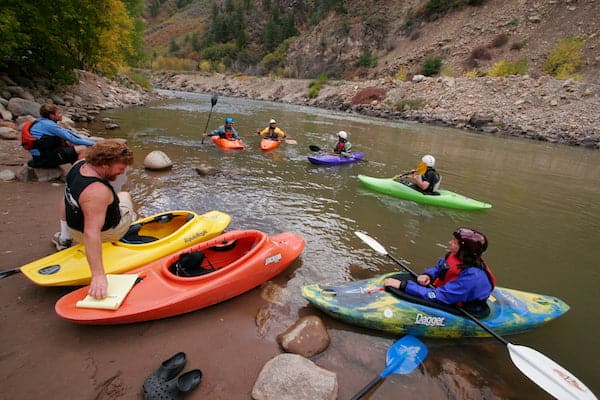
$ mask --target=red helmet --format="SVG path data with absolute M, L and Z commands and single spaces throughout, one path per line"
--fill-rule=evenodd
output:
M 484 234 L 472 229 L 468 228 L 461 227 L 454 231 L 453 235 L 459 243 L 460 247 L 460 251 L 464 252 L 465 255 L 476 259 L 480 257 L 483 252 L 487 249 L 488 243 L 487 239 Z

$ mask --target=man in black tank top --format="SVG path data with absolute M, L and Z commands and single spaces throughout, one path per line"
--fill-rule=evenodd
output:
M 89 291 L 90 295 L 96 298 L 104 298 L 107 294 L 107 283 L 102 256 L 102 242 L 118 240 L 126 233 L 134 217 L 130 195 L 126 192 L 115 192 L 110 183 L 123 173 L 127 167 L 133 163 L 133 154 L 124 143 L 111 139 L 107 139 L 97 143 L 89 149 L 84 160 L 75 163 L 67 175 L 66 180 L 64 207 L 64 216 L 66 220 L 67 229 L 73 238 L 85 246 L 87 260 L 91 270 L 92 278 Z

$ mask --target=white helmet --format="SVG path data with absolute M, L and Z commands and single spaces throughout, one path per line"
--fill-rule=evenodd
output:
M 271 119 L 269 122 L 269 124 L 276 124 L 276 120 L 275 119 Z
M 347 139 L 348 138 L 348 134 L 344 131 L 339 131 L 337 134 L 338 137 L 343 139 Z
M 434 167 L 435 165 L 435 158 L 431 155 L 426 155 L 422 157 L 422 162 L 423 162 L 429 167 Z

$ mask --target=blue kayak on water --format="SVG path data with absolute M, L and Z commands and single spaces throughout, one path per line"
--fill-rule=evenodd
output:
M 312 156 L 308 156 L 308 160 L 313 164 L 320 165 L 336 165 L 352 163 L 359 161 L 364 157 L 364 152 L 353 152 L 351 157 L 346 157 L 335 154 L 327 153 L 320 154 Z
M 334 317 L 354 325 L 399 334 L 408 334 L 419 336 L 441 338 L 479 337 L 490 337 L 488 333 L 453 307 L 445 306 L 405 294 L 401 298 L 382 289 L 384 278 L 396 275 L 393 273 L 357 281 L 334 283 L 324 283 L 307 285 L 302 288 L 302 295 L 317 308 Z M 565 302 L 553 296 L 538 294 L 500 287 L 496 287 L 488 300 L 490 311 L 489 315 L 478 319 L 500 335 L 510 335 L 527 331 L 556 318 L 568 311 L 569 307 Z

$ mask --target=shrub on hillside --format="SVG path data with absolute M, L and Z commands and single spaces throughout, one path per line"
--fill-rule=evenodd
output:
M 377 66 L 377 60 L 370 52 L 366 51 L 362 53 L 361 54 L 357 62 L 357 66 L 362 67 L 368 67 L 372 68 Z
M 420 73 L 426 76 L 431 76 L 439 74 L 441 69 L 443 60 L 442 57 L 431 57 L 426 60 Z
M 481 60 L 490 60 L 492 59 L 492 55 L 487 46 L 478 46 L 471 51 L 469 58 L 470 61 Z
M 507 44 L 509 40 L 510 36 L 509 35 L 505 33 L 500 33 L 502 34 L 497 35 L 492 41 L 489 46 L 493 48 L 499 48 Z
M 361 90 L 353 96 L 350 100 L 351 104 L 369 104 L 373 101 L 382 101 L 385 97 L 386 93 L 384 89 L 372 87 L 368 87 Z
M 528 70 L 527 61 L 526 59 L 523 59 L 513 63 L 502 60 L 493 65 L 487 72 L 487 75 L 491 77 L 498 77 L 514 75 L 522 75 L 526 74 Z
M 566 79 L 570 77 L 578 77 L 575 73 L 581 63 L 584 40 L 578 37 L 571 37 L 560 39 L 550 53 L 547 60 L 544 65 L 544 71 L 549 74 L 559 79 Z
M 416 110 L 421 108 L 426 104 L 425 100 L 418 98 L 414 99 L 404 99 L 400 100 L 395 104 L 395 108 L 397 111 L 401 111 Z
M 328 79 L 326 74 L 321 73 L 317 77 L 317 78 L 309 83 L 309 90 L 308 97 L 312 99 L 312 98 L 316 98 L 319 94 L 321 87 L 327 83 Z

